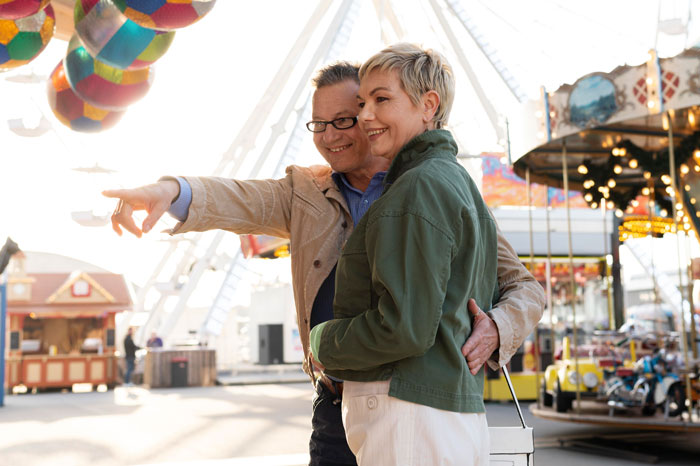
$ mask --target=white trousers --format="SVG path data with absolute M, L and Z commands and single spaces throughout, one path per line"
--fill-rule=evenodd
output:
M 388 395 L 390 381 L 374 382 L 357 382 L 345 381 L 342 402 L 342 415 L 349 447 L 356 456 L 359 466 L 436 466 L 440 465 L 485 466 L 489 464 L 489 433 L 485 413 L 460 413 L 442 410 L 401 400 Z

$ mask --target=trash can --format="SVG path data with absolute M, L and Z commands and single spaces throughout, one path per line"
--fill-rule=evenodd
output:
M 185 357 L 173 357 L 171 360 L 171 387 L 184 387 L 188 386 L 188 359 Z

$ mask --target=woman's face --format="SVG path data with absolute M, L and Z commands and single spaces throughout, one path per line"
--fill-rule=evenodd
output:
M 400 149 L 414 137 L 431 128 L 431 122 L 434 111 L 426 111 L 426 107 L 422 101 L 418 106 L 414 104 L 407 93 L 403 89 L 397 71 L 383 71 L 375 69 L 368 74 L 361 81 L 358 95 L 358 99 L 361 109 L 358 116 L 360 125 L 368 136 L 372 155 L 392 159 L 397 155 Z

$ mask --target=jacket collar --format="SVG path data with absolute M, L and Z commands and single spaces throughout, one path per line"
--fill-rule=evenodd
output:
M 385 187 L 391 184 L 405 172 L 415 166 L 427 157 L 431 157 L 452 158 L 456 156 L 458 150 L 457 145 L 449 131 L 441 129 L 437 129 L 424 132 L 413 138 L 403 147 L 392 161 L 384 181 Z

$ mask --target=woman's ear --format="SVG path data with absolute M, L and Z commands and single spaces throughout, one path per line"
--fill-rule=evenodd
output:
M 438 109 L 440 101 L 440 97 L 438 93 L 434 90 L 430 90 L 423 94 L 422 99 L 423 119 L 424 123 L 429 124 L 433 119 Z

